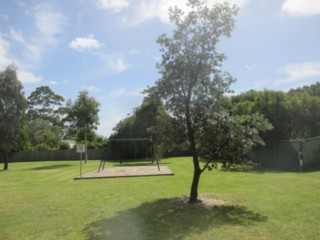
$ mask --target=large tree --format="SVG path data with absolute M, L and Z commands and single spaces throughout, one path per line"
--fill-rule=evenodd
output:
M 34 120 L 38 118 L 49 121 L 52 125 L 58 125 L 60 122 L 61 110 L 61 106 L 64 101 L 63 97 L 53 92 L 49 86 L 41 86 L 36 88 L 36 90 L 32 92 L 28 98 L 28 115 L 30 120 Z
M 0 150 L 5 156 L 4 166 L 4 170 L 8 170 L 8 157 L 11 152 L 18 149 L 21 145 L 23 138 L 23 134 L 26 106 L 27 108 L 27 102 L 22 91 L 23 87 L 17 77 L 16 68 L 14 65 L 9 65 L 4 71 L 0 72 Z
M 99 115 L 98 117 L 100 103 L 93 97 L 89 97 L 88 91 L 80 91 L 80 92 L 74 104 L 70 99 L 67 103 L 66 111 L 67 115 L 64 121 L 69 122 L 69 131 L 78 133 L 83 132 L 85 140 L 86 148 L 85 161 L 87 161 L 87 138 L 88 134 L 96 129 L 99 123 Z
M 28 120 L 29 118 L 28 127 L 29 143 L 28 150 L 41 150 L 58 149 L 60 145 L 61 141 L 60 140 L 63 135 L 63 126 L 62 121 L 63 112 L 61 107 L 64 101 L 63 97 L 57 94 L 48 86 L 41 86 L 37 87 L 35 91 L 31 92 L 30 96 L 27 98 L 28 102 Z
M 170 19 L 176 26 L 172 38 L 164 34 L 158 38 L 157 42 L 161 45 L 162 59 L 158 66 L 161 77 L 149 91 L 152 94 L 158 94 L 165 100 L 166 106 L 173 116 L 181 122 L 185 123 L 187 135 L 193 159 L 194 173 L 191 189 L 189 202 L 192 203 L 196 201 L 198 196 L 198 187 L 200 176 L 204 169 L 201 169 L 199 159 L 196 138 L 201 127 L 201 123 L 213 112 L 218 111 L 220 101 L 225 93 L 228 92 L 229 86 L 234 80 L 229 74 L 221 70 L 222 63 L 225 58 L 224 54 L 218 52 L 216 47 L 222 35 L 229 37 L 234 25 L 234 15 L 238 12 L 238 8 L 225 3 L 221 4 L 216 4 L 209 8 L 203 0 L 189 0 L 188 5 L 190 9 L 189 14 L 184 14 L 181 9 L 176 7 L 169 10 Z

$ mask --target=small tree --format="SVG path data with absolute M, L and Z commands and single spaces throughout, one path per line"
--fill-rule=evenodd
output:
M 4 71 L 0 72 L 0 150 L 5 156 L 4 166 L 4 170 L 8 170 L 8 159 L 10 152 L 18 149 L 23 141 L 25 113 L 27 105 L 27 102 L 22 91 L 23 87 L 17 77 L 16 68 L 14 65 L 9 65 Z
M 66 109 L 67 115 L 64 120 L 70 123 L 69 127 L 69 131 L 74 132 L 78 132 L 83 131 L 85 140 L 86 149 L 85 158 L 86 163 L 88 158 L 87 153 L 87 135 L 92 131 L 96 129 L 99 122 L 99 118 L 98 114 L 99 110 L 99 104 L 94 98 L 89 96 L 87 91 L 80 91 L 80 92 L 75 102 L 69 101 L 68 100 Z
M 238 9 L 236 6 L 231 6 L 226 3 L 222 4 L 217 4 L 210 8 L 207 7 L 204 1 L 198 0 L 189 0 L 188 4 L 190 8 L 190 12 L 186 16 L 182 11 L 176 7 L 169 10 L 170 19 L 176 26 L 172 38 L 164 34 L 158 38 L 158 43 L 162 46 L 161 50 L 162 54 L 162 61 L 158 66 L 161 77 L 156 83 L 154 87 L 149 89 L 150 94 L 156 94 L 163 98 L 166 102 L 166 106 L 173 116 L 179 121 L 185 124 L 188 139 L 193 158 L 194 174 L 191 189 L 189 202 L 192 203 L 196 201 L 198 196 L 198 187 L 200 176 L 202 172 L 200 166 L 196 138 L 200 129 L 200 123 L 209 117 L 209 114 L 218 110 L 219 103 L 229 86 L 234 80 L 229 74 L 221 71 L 221 66 L 225 56 L 217 51 L 216 46 L 221 36 L 229 36 L 234 24 L 233 16 L 237 13 Z

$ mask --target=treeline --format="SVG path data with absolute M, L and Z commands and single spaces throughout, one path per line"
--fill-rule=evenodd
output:
M 320 136 L 320 83 L 318 82 L 312 85 L 290 90 L 288 92 L 269 90 L 258 91 L 252 90 L 233 96 L 224 98 L 221 105 L 222 108 L 231 115 L 244 116 L 253 115 L 262 116 L 270 122 L 272 126 L 268 131 L 260 131 L 259 134 L 264 143 L 268 144 L 276 140 L 300 139 Z M 119 122 L 115 127 L 110 139 L 141 138 L 149 138 L 153 140 L 155 147 L 154 151 L 160 155 L 179 150 L 188 150 L 188 143 L 184 141 L 185 130 L 181 122 L 172 117 L 165 109 L 162 101 L 158 98 L 148 96 L 145 98 L 142 104 L 134 110 L 132 114 Z M 135 149 L 129 145 L 134 143 L 128 143 L 128 148 Z M 212 135 L 212 138 L 216 137 Z
M 113 128 L 113 133 L 109 138 L 110 151 L 118 151 L 119 147 L 122 151 L 126 151 L 128 158 L 136 156 L 152 156 L 160 159 L 163 155 L 175 152 L 177 155 L 182 154 L 188 151 L 188 144 L 182 139 L 183 132 L 181 128 L 181 124 L 172 117 L 170 115 L 166 110 L 164 104 L 160 98 L 153 96 L 146 96 L 141 105 L 133 110 L 133 113 L 122 120 Z M 132 139 L 132 141 L 121 142 L 116 139 Z M 149 139 L 149 141 L 142 141 L 138 139 Z
M 135 109 L 132 114 L 120 121 L 114 128 L 113 134 L 108 138 L 97 135 L 95 131 L 99 122 L 98 114 L 100 105 L 94 98 L 89 96 L 87 91 L 81 91 L 75 101 L 70 100 L 66 101 L 63 97 L 55 93 L 47 86 L 37 87 L 27 98 L 23 92 L 23 88 L 17 77 L 15 67 L 11 65 L 0 73 L 0 111 L 0 151 L 6 155 L 12 151 L 25 150 L 30 151 L 64 149 L 71 147 L 64 140 L 73 140 L 77 142 L 87 142 L 89 148 L 98 148 L 111 147 L 114 151 L 120 147 L 111 141 L 118 139 L 143 138 L 152 140 L 152 144 L 147 143 L 125 142 L 126 150 L 130 156 L 136 155 L 141 156 L 146 152 L 145 147 L 159 158 L 164 154 L 176 151 L 189 151 L 189 144 L 186 140 L 186 127 L 183 122 L 169 113 L 160 98 L 151 94 L 145 97 L 141 105 Z M 224 137 L 228 136 L 228 147 L 223 155 L 227 157 L 229 152 L 236 156 L 235 149 L 239 150 L 238 145 L 245 140 L 248 148 L 255 146 L 253 142 L 268 143 L 276 140 L 299 139 L 320 136 L 320 83 L 318 82 L 312 85 L 290 90 L 286 92 L 269 90 L 257 91 L 252 90 L 230 97 L 223 97 L 219 104 L 219 115 L 213 116 L 210 124 L 206 124 L 207 129 L 203 129 L 199 132 L 211 132 L 205 136 L 198 135 L 199 139 L 203 138 L 202 145 L 208 143 L 207 150 L 213 145 L 223 144 Z M 199 112 L 198 119 L 203 118 L 203 113 Z M 241 128 L 241 132 L 234 131 Z M 232 120 L 229 116 L 233 116 Z
M 273 130 L 263 133 L 263 139 L 267 142 L 278 140 L 299 139 L 320 136 L 320 83 L 318 82 L 311 85 L 289 90 L 288 92 L 276 91 L 269 90 L 259 91 L 250 90 L 250 91 L 229 98 L 227 106 L 231 111 L 237 114 L 244 114 L 259 113 L 265 116 L 273 126 Z
M 73 140 L 77 142 L 88 142 L 88 147 L 103 147 L 106 142 L 105 138 L 96 134 L 95 131 L 99 122 L 98 114 L 100 105 L 94 98 L 89 96 L 87 91 L 80 91 L 76 101 L 68 100 L 65 104 L 65 99 L 61 96 L 55 93 L 47 86 L 43 86 L 37 87 L 27 98 L 24 94 L 22 85 L 17 76 L 16 67 L 10 64 L 4 71 L 0 72 L 0 152 L 4 154 L 8 160 L 9 152 L 23 150 L 28 151 L 66 149 L 70 147 L 68 143 L 64 140 Z M 8 168 L 6 160 L 4 169 Z
M 83 142 L 87 140 L 89 148 L 102 148 L 107 140 L 103 137 L 96 134 L 95 129 L 98 122 L 98 110 L 99 103 L 93 98 L 89 96 L 87 91 L 81 91 L 75 102 L 69 99 L 65 105 L 65 101 L 63 97 L 55 93 L 47 86 L 40 86 L 27 97 L 27 106 L 26 117 L 25 134 L 26 138 L 23 150 L 31 151 L 40 150 L 47 150 L 68 149 L 70 146 L 67 140 L 72 140 L 75 142 Z M 94 112 L 94 126 L 89 126 L 86 119 L 90 113 L 90 110 Z

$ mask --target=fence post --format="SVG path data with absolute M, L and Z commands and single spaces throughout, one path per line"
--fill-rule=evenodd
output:
M 299 141 L 299 153 L 298 151 L 299 157 L 299 172 L 302 172 L 303 170 L 303 156 L 302 151 L 303 145 L 303 141 Z

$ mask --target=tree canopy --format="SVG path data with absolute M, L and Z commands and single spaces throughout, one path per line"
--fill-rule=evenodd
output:
M 55 125 L 59 124 L 60 122 L 61 110 L 62 103 L 64 102 L 64 98 L 61 96 L 56 94 L 47 86 L 41 86 L 36 88 L 36 90 L 32 92 L 28 98 L 28 113 L 29 119 L 33 120 L 37 118 L 42 118 L 40 119 L 46 120 Z
M 225 93 L 229 91 L 229 86 L 234 80 L 231 75 L 221 70 L 222 63 L 225 58 L 224 54 L 218 52 L 216 47 L 222 35 L 229 37 L 234 25 L 234 16 L 238 11 L 237 6 L 231 6 L 227 3 L 221 4 L 216 4 L 210 9 L 203 0 L 189 0 L 188 5 L 191 9 L 188 14 L 184 14 L 181 9 L 174 7 L 169 10 L 170 21 L 174 23 L 176 27 L 171 37 L 164 34 L 159 37 L 157 41 L 161 45 L 162 60 L 157 66 L 162 77 L 156 82 L 155 87 L 149 88 L 149 93 L 158 95 L 165 100 L 166 106 L 170 113 L 177 119 L 185 124 L 188 139 L 193 158 L 194 173 L 189 202 L 191 203 L 196 201 L 198 196 L 198 185 L 201 172 L 198 154 L 196 139 L 202 123 L 206 122 L 212 112 L 217 112 L 219 108 L 219 103 Z
M 35 91 L 31 92 L 30 96 L 27 98 L 28 102 L 28 133 L 29 137 L 28 139 L 28 143 L 25 147 L 26 150 L 50 150 L 59 149 L 61 144 L 61 139 L 63 135 L 63 122 L 62 124 L 63 109 L 62 105 L 64 101 L 63 97 L 57 94 L 48 86 L 41 86 L 37 87 Z
M 87 135 L 92 131 L 96 130 L 99 123 L 99 115 L 98 117 L 100 103 L 93 97 L 89 97 L 88 91 L 80 91 L 78 96 L 74 103 L 70 100 L 67 103 L 65 110 L 67 114 L 64 121 L 69 123 L 68 130 L 69 132 L 78 133 L 81 131 L 84 131 L 85 143 L 87 146 Z M 86 161 L 87 159 L 87 150 L 86 152 Z
M 271 90 L 255 91 L 251 90 L 232 97 L 230 99 L 230 106 L 227 107 L 235 114 L 249 114 L 258 113 L 264 115 L 270 122 L 274 126 L 273 130 L 262 134 L 262 137 L 265 142 L 271 143 L 276 140 L 298 139 L 315 137 L 320 135 L 320 97 L 316 94 L 320 84 L 318 83 L 312 85 L 290 90 L 288 93 L 280 91 Z
M 0 72 L 0 151 L 5 154 L 5 159 L 4 170 L 8 170 L 8 157 L 9 153 L 20 148 L 23 142 L 24 138 L 24 133 L 25 113 L 27 106 L 27 102 L 24 96 L 22 84 L 20 82 L 17 77 L 16 68 L 14 65 L 9 65 L 4 71 Z

